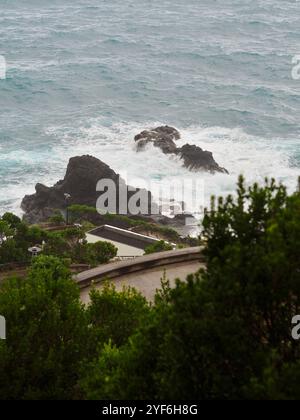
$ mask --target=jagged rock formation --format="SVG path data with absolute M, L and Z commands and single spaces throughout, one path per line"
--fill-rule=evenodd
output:
M 179 131 L 172 127 L 164 126 L 149 130 L 144 131 L 136 136 L 135 140 L 138 152 L 145 150 L 146 145 L 150 143 L 159 148 L 166 154 L 173 154 L 179 156 L 183 163 L 184 167 L 192 171 L 207 171 L 213 173 L 220 172 L 228 175 L 228 171 L 224 168 L 219 166 L 215 160 L 211 152 L 202 150 L 200 147 L 193 145 L 187 144 L 180 148 L 176 145 L 175 141 L 181 138 Z
M 212 153 L 208 151 L 205 151 L 198 147 L 198 146 L 186 144 L 181 148 L 177 151 L 181 158 L 184 162 L 184 166 L 188 169 L 192 171 L 200 171 L 204 170 L 212 173 L 219 172 L 228 174 L 228 171 L 224 168 L 220 167 L 214 159 Z
M 156 147 L 160 148 L 165 154 L 171 154 L 176 153 L 177 145 L 176 147 L 175 141 L 180 139 L 180 133 L 175 129 L 171 127 L 165 126 L 163 127 L 159 127 L 155 129 L 147 131 L 144 131 L 135 137 L 135 141 L 137 142 L 137 150 L 140 151 L 144 150 L 147 144 L 152 143 Z
M 112 180 L 116 186 L 116 192 L 117 212 L 119 208 L 119 187 L 126 188 L 128 201 L 137 191 L 142 191 L 141 198 L 140 207 L 146 209 L 145 214 L 151 215 L 151 206 L 155 206 L 150 192 L 143 190 L 129 191 L 124 181 L 107 165 L 95 157 L 89 156 L 83 156 L 79 157 L 74 157 L 70 159 L 64 179 L 60 181 L 51 188 L 41 184 L 36 184 L 36 194 L 25 196 L 22 202 L 21 206 L 25 214 L 25 219 L 31 223 L 36 223 L 47 220 L 53 214 L 56 209 L 66 209 L 66 202 L 65 193 L 69 194 L 70 198 L 67 205 L 77 204 L 90 206 L 96 208 L 96 204 L 101 192 L 97 191 L 97 185 L 100 180 Z

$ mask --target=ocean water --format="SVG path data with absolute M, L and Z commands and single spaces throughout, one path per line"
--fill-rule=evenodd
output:
M 26 193 L 33 193 L 37 181 L 51 185 L 63 176 L 69 158 L 81 154 L 92 154 L 107 163 L 117 172 L 125 173 L 138 184 L 150 180 L 164 183 L 192 176 L 173 158 L 165 156 L 158 150 L 151 147 L 146 154 L 135 154 L 133 136 L 143 129 L 162 124 L 171 124 L 182 132 L 182 143 L 189 142 L 212 151 L 218 163 L 229 170 L 230 176 L 203 174 L 197 175 L 204 181 L 205 203 L 212 194 L 223 195 L 233 192 L 239 174 L 244 174 L 249 182 L 274 176 L 294 191 L 300 171 L 300 80 L 292 79 L 292 57 L 300 53 L 300 2 L 296 0 L 54 0 L 0 0 L 0 52 L 7 60 L 7 79 L 0 81 L 0 213 L 9 210 L 19 213 L 20 200 Z

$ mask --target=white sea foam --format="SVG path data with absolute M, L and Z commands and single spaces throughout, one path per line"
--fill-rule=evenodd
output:
M 25 194 L 34 193 L 34 186 L 38 181 L 51 186 L 64 176 L 69 157 L 87 154 L 93 155 L 109 165 L 112 169 L 126 177 L 130 184 L 139 187 L 148 186 L 155 190 L 160 186 L 164 188 L 177 181 L 187 180 L 187 189 L 188 182 L 194 179 L 204 183 L 204 203 L 197 203 L 201 206 L 208 206 L 212 195 L 220 196 L 234 193 L 238 175 L 243 174 L 249 184 L 257 181 L 262 183 L 266 177 L 274 177 L 288 186 L 291 191 L 295 190 L 300 169 L 291 166 L 291 157 L 288 151 L 293 149 L 278 139 L 268 140 L 248 135 L 243 130 L 218 127 L 205 128 L 200 126 L 194 126 L 187 128 L 179 128 L 182 134 L 182 139 L 178 142 L 178 146 L 188 143 L 196 145 L 206 150 L 212 151 L 217 162 L 228 169 L 231 175 L 202 173 L 193 173 L 182 167 L 182 162 L 176 157 L 164 155 L 159 149 L 149 146 L 146 151 L 137 153 L 135 149 L 134 136 L 144 129 L 161 125 L 160 121 L 144 124 L 128 123 L 116 124 L 107 128 L 99 119 L 92 119 L 86 124 L 77 128 L 63 127 L 49 127 L 46 134 L 62 140 L 52 147 L 51 153 L 39 153 L 24 151 L 0 154 L 0 161 L 2 165 L 6 164 L 11 167 L 18 162 L 18 172 L 10 174 L 10 179 L 15 185 L 0 185 L 0 195 L 6 199 L 2 210 L 12 210 L 18 213 L 21 199 Z M 31 172 L 26 174 L 26 167 L 30 167 Z M 191 211 L 198 211 L 194 207 Z
M 210 194 L 223 195 L 234 191 L 238 175 L 243 172 L 249 183 L 256 181 L 262 182 L 265 176 L 275 176 L 294 190 L 299 172 L 299 104 L 300 84 L 291 77 L 292 57 L 299 53 L 299 2 L 275 0 L 237 2 L 233 1 L 201 2 L 180 0 L 155 2 L 149 7 L 149 0 L 141 0 L 132 7 L 131 2 L 100 2 L 96 0 L 70 0 L 47 2 L 13 0 L 1 3 L 0 50 L 7 60 L 8 78 L 0 87 L 0 213 L 6 210 L 19 211 L 20 200 L 26 194 L 34 192 L 34 185 L 39 182 L 51 185 L 63 176 L 69 157 L 88 153 L 96 156 L 109 164 L 117 172 L 127 172 L 131 185 L 152 179 L 167 184 L 174 180 L 193 177 L 175 158 L 165 156 L 158 150 L 150 147 L 145 153 L 135 154 L 133 136 L 144 128 L 167 123 L 177 125 L 184 136 L 180 144 L 188 142 L 212 151 L 217 162 L 229 170 L 231 175 L 197 174 L 205 183 L 205 204 L 209 203 Z M 140 121 L 140 124 L 128 123 L 112 124 L 117 121 Z M 96 114 L 103 117 L 91 120 Z
M 291 191 L 295 190 L 300 169 L 291 166 L 290 161 L 289 148 L 278 139 L 269 140 L 247 135 L 242 129 L 230 129 L 219 127 L 204 128 L 199 126 L 181 129 L 182 139 L 178 142 L 178 146 L 188 143 L 197 145 L 205 150 L 212 151 L 217 162 L 228 169 L 231 175 L 202 173 L 192 173 L 183 167 L 178 158 L 164 155 L 159 149 L 149 146 L 145 152 L 136 153 L 133 137 L 144 129 L 161 125 L 160 122 L 141 124 L 132 123 L 116 124 L 111 127 L 105 127 L 98 119 L 92 119 L 90 123 L 79 129 L 74 139 L 74 131 L 51 127 L 50 132 L 63 137 L 63 141 L 55 150 L 55 155 L 60 155 L 65 163 L 70 156 L 90 154 L 95 156 L 111 166 L 116 172 L 127 175 L 129 183 L 136 186 L 143 186 L 147 183 L 161 183 L 165 186 L 179 179 L 183 180 L 200 179 L 204 181 L 205 195 L 205 206 L 209 205 L 211 195 L 226 195 L 234 192 L 238 176 L 243 174 L 249 184 L 257 181 L 262 183 L 266 177 L 274 177 L 288 186 Z

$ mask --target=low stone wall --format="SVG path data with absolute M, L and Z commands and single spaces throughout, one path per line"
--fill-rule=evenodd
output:
M 107 279 L 112 280 L 119 277 L 125 276 L 133 273 L 152 269 L 156 267 L 165 266 L 181 263 L 194 261 L 198 261 L 205 264 L 205 259 L 203 255 L 203 247 L 194 247 L 192 248 L 187 248 L 179 250 L 157 253 L 133 259 L 133 260 L 107 264 L 81 273 L 73 277 L 75 281 L 81 289 L 82 288 L 90 287 L 92 283 L 98 283 Z

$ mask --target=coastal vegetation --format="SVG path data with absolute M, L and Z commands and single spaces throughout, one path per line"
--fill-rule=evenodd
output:
M 200 400 L 205 399 L 300 399 L 300 345 L 291 337 L 292 318 L 300 312 L 300 198 L 299 193 L 289 196 L 285 188 L 271 180 L 262 187 L 255 185 L 247 190 L 241 177 L 236 198 L 212 200 L 212 207 L 204 221 L 203 239 L 206 244 L 207 270 L 188 277 L 187 282 L 178 281 L 176 289 L 170 289 L 164 280 L 162 292 L 157 294 L 155 306 L 150 308 L 148 318 L 129 340 L 125 346 L 118 347 L 109 342 L 80 381 L 87 398 L 162 399 Z
M 69 207 L 70 220 L 74 223 L 81 223 L 85 221 L 88 221 L 92 223 L 100 222 L 104 224 L 110 224 L 117 225 L 122 228 L 129 229 L 139 233 L 146 233 L 144 234 L 159 236 L 162 240 L 171 241 L 178 243 L 184 242 L 188 244 L 190 240 L 192 244 L 192 238 L 183 239 L 176 230 L 170 227 L 164 226 L 158 223 L 154 223 L 146 220 L 146 218 L 140 217 L 129 217 L 124 215 L 112 214 L 99 215 L 95 207 L 84 205 L 73 205 Z
M 145 255 L 147 255 L 159 252 L 168 251 L 169 251 L 173 249 L 173 247 L 171 244 L 167 243 L 164 241 L 158 241 L 158 242 L 152 245 L 151 245 L 145 249 Z
M 72 264 L 87 264 L 93 266 L 106 263 L 117 255 L 117 248 L 110 243 L 106 242 L 99 242 L 95 244 L 88 244 L 85 240 L 85 231 L 84 227 L 65 226 L 62 230 L 53 231 L 39 226 L 29 226 L 18 217 L 10 213 L 6 213 L 0 219 L 0 235 L 1 239 L 0 252 L 0 266 L 10 264 L 19 264 L 30 265 L 32 256 L 28 249 L 35 246 L 40 246 L 42 254 L 52 256 L 56 256 Z
M 300 312 L 300 193 L 289 194 L 284 186 L 268 180 L 262 187 L 256 184 L 248 188 L 240 177 L 236 196 L 212 200 L 211 208 L 204 219 L 201 241 L 205 248 L 206 269 L 177 281 L 176 287 L 171 290 L 167 277 L 162 278 L 162 288 L 157 292 L 154 304 L 149 303 L 136 290 L 124 288 L 120 293 L 109 283 L 100 291 L 92 290 L 90 304 L 86 307 L 81 304 L 79 291 L 64 260 L 58 252 L 36 258 L 26 279 L 22 280 L 15 278 L 5 281 L 0 288 L 0 313 L 7 318 L 7 341 L 0 341 L 0 394 L 2 399 L 93 399 L 97 400 L 118 399 L 162 399 L 177 400 L 232 399 L 300 399 L 300 343 L 292 338 L 292 318 Z M 37 229 L 26 231 L 26 235 L 39 235 Z M 8 223 L 9 229 L 16 225 Z

